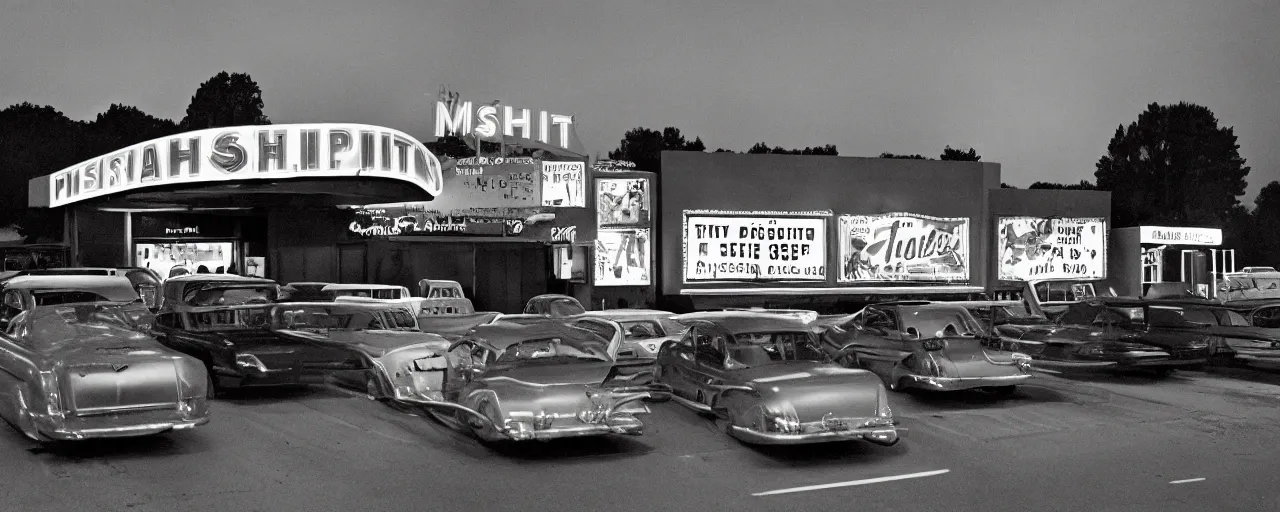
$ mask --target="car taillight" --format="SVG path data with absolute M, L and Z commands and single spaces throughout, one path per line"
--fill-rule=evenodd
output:
M 937 363 L 930 357 L 922 357 L 920 361 L 921 368 L 924 374 L 937 377 L 941 375 L 941 370 Z
M 944 344 L 942 340 L 934 339 L 930 339 L 922 342 L 923 348 L 928 351 L 938 351 L 944 349 Z
M 45 398 L 47 409 L 47 414 L 51 416 L 62 416 L 62 411 L 58 382 L 55 374 L 51 372 L 41 372 L 40 377 L 42 389 L 45 394 Z

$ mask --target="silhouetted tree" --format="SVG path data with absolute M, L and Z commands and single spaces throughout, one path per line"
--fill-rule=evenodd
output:
M 1001 184 L 1001 188 L 1008 189 L 1016 189 L 1017 187 L 1002 182 Z
M 770 147 L 766 142 L 760 142 L 752 146 L 747 152 L 749 154 L 779 154 L 802 155 L 821 155 L 838 156 L 838 148 L 834 145 L 827 145 L 812 147 L 806 147 L 802 149 L 786 149 L 779 146 Z
M 912 155 L 900 155 L 886 152 L 879 155 L 879 158 L 894 159 L 907 159 L 926 160 L 930 160 L 923 156 L 918 154 Z
M 660 172 L 661 156 L 661 151 L 705 151 L 705 146 L 699 137 L 691 142 L 686 140 L 678 128 L 670 127 L 664 128 L 662 132 L 641 127 L 627 131 L 618 148 L 608 153 L 609 158 L 613 160 L 626 160 L 635 163 L 637 170 L 656 172 Z
M 1035 182 L 1027 188 L 1031 189 L 1042 189 L 1065 190 L 1098 190 L 1094 183 L 1082 179 L 1078 184 L 1063 184 L 1047 182 Z
M 46 175 L 92 157 L 93 144 L 84 134 L 84 123 L 71 120 L 51 106 L 39 106 L 26 102 L 0 110 L 0 164 L 0 225 L 15 225 L 28 242 L 35 242 L 37 238 L 58 239 L 61 235 L 62 212 L 28 208 L 28 184 L 31 179 Z
M 157 118 L 143 112 L 135 107 L 116 104 L 112 104 L 106 112 L 98 114 L 93 122 L 88 123 L 85 127 L 94 147 L 91 154 L 84 157 L 89 159 L 98 154 L 105 154 L 138 143 L 179 133 L 180 129 L 177 124 L 171 120 Z
M 975 149 L 970 148 L 967 152 L 951 148 L 949 145 L 945 147 L 944 152 L 940 155 L 939 159 L 945 161 L 981 161 L 981 156 L 977 154 Z
M 1175 105 L 1150 104 L 1135 123 L 1117 128 L 1105 155 L 1097 162 L 1095 175 L 1099 189 L 1112 191 L 1112 216 L 1117 227 L 1151 224 L 1166 224 L 1182 226 L 1222 226 L 1245 191 L 1247 176 L 1250 170 L 1241 156 L 1233 128 L 1221 128 L 1217 119 L 1208 108 L 1183 102 Z
M 216 127 L 272 124 L 263 111 L 262 91 L 249 75 L 244 73 L 229 73 L 223 71 L 201 84 L 192 98 L 180 125 L 184 131 L 196 130 Z
M 714 153 L 735 153 L 732 151 L 727 149 L 721 148 L 719 148 L 714 151 Z

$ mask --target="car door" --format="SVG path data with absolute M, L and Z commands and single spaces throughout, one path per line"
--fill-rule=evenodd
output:
M 711 386 L 723 384 L 727 346 L 728 334 L 722 330 L 710 325 L 701 328 L 695 341 L 695 349 L 694 364 L 688 376 L 694 393 L 693 400 L 698 403 L 708 407 L 712 405 L 712 400 L 719 392 Z
M 658 365 L 661 382 L 671 387 L 674 395 L 691 400 L 696 394 L 692 387 L 692 382 L 689 377 L 695 364 L 695 342 L 699 328 L 696 324 L 686 329 L 684 335 L 678 342 L 668 345 L 659 355 Z

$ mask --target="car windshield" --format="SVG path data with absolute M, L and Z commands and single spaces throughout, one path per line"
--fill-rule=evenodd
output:
M 944 336 L 978 335 L 984 332 L 982 328 L 963 307 L 946 307 L 930 306 L 926 307 L 908 306 L 900 309 L 904 334 L 909 338 L 923 339 Z
M 547 306 L 549 315 L 558 316 L 572 316 L 585 313 L 585 309 L 576 300 L 565 298 L 551 300 Z
M 637 320 L 623 321 L 617 322 L 623 327 L 624 333 L 624 338 L 628 340 L 633 340 L 654 338 L 667 336 L 674 332 L 679 332 L 680 329 L 678 325 L 672 325 L 673 322 L 665 322 L 659 319 L 646 319 L 644 320 Z
M 140 299 L 136 293 L 128 287 L 115 290 L 53 290 L 33 291 L 32 296 L 37 306 L 58 305 L 72 303 L 99 302 L 132 302 Z
M 273 302 L 276 297 L 275 287 L 261 286 L 259 287 L 244 287 L 210 288 L 201 289 L 190 295 L 187 302 L 191 305 L 196 306 L 225 305 L 236 305 L 254 303 L 264 303 Z
M 416 319 L 406 310 L 398 308 L 390 308 L 378 310 L 346 308 L 338 306 L 308 306 L 304 307 L 278 307 L 273 313 L 272 325 L 277 328 L 302 330 L 309 329 L 338 330 L 417 330 Z
M 103 326 L 131 328 L 132 325 L 127 314 L 117 305 L 91 304 L 75 304 L 55 308 L 58 317 L 64 325 L 91 326 Z M 38 333 L 43 329 L 41 323 L 38 318 L 34 328 Z M 52 321 L 52 315 L 43 315 L 39 317 Z
M 593 337 L 583 336 L 575 338 L 558 337 L 533 339 L 519 342 L 508 347 L 495 359 L 497 364 L 519 364 L 533 362 L 561 363 L 585 360 L 600 361 L 611 361 L 608 351 L 608 345 L 604 340 Z
M 995 314 L 994 319 L 994 324 L 999 325 L 1031 321 L 1045 321 L 1046 317 L 1027 311 L 1026 307 L 1020 306 L 1007 305 L 1005 306 L 997 306 L 993 308 L 986 307 L 975 307 L 970 310 L 971 314 L 979 320 L 983 322 L 991 321 L 992 311 L 994 309 Z
M 384 300 L 399 299 L 403 297 L 400 289 L 349 289 L 347 290 L 337 290 L 333 291 L 334 296 L 349 297 L 353 297 L 370 298 Z
M 735 334 L 728 346 L 730 358 L 735 362 L 748 367 L 783 361 L 827 361 L 827 356 L 818 346 L 816 335 L 806 332 L 783 331 L 785 332 L 760 332 Z
M 259 308 L 232 308 L 187 313 L 189 330 L 200 332 L 252 330 L 257 329 L 264 329 L 270 326 L 270 313 L 266 307 Z

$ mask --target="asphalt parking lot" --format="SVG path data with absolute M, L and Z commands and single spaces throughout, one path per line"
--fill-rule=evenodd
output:
M 0 432 L 0 470 L 5 510 L 199 511 L 398 510 L 440 508 L 448 510 L 1004 510 L 1247 511 L 1280 510 L 1280 443 L 1280 374 L 1245 369 L 1182 373 L 1161 380 L 1143 375 L 1100 376 L 1077 379 L 1044 377 L 1006 398 L 976 392 L 947 395 L 893 394 L 891 403 L 910 431 L 906 441 L 888 448 L 860 442 L 762 449 L 745 446 L 719 432 L 708 421 L 674 403 L 652 404 L 646 435 L 637 438 L 583 439 L 496 449 L 428 420 L 335 388 L 319 387 L 258 393 L 215 402 L 213 422 L 193 432 L 150 438 L 41 448 L 5 425 Z

